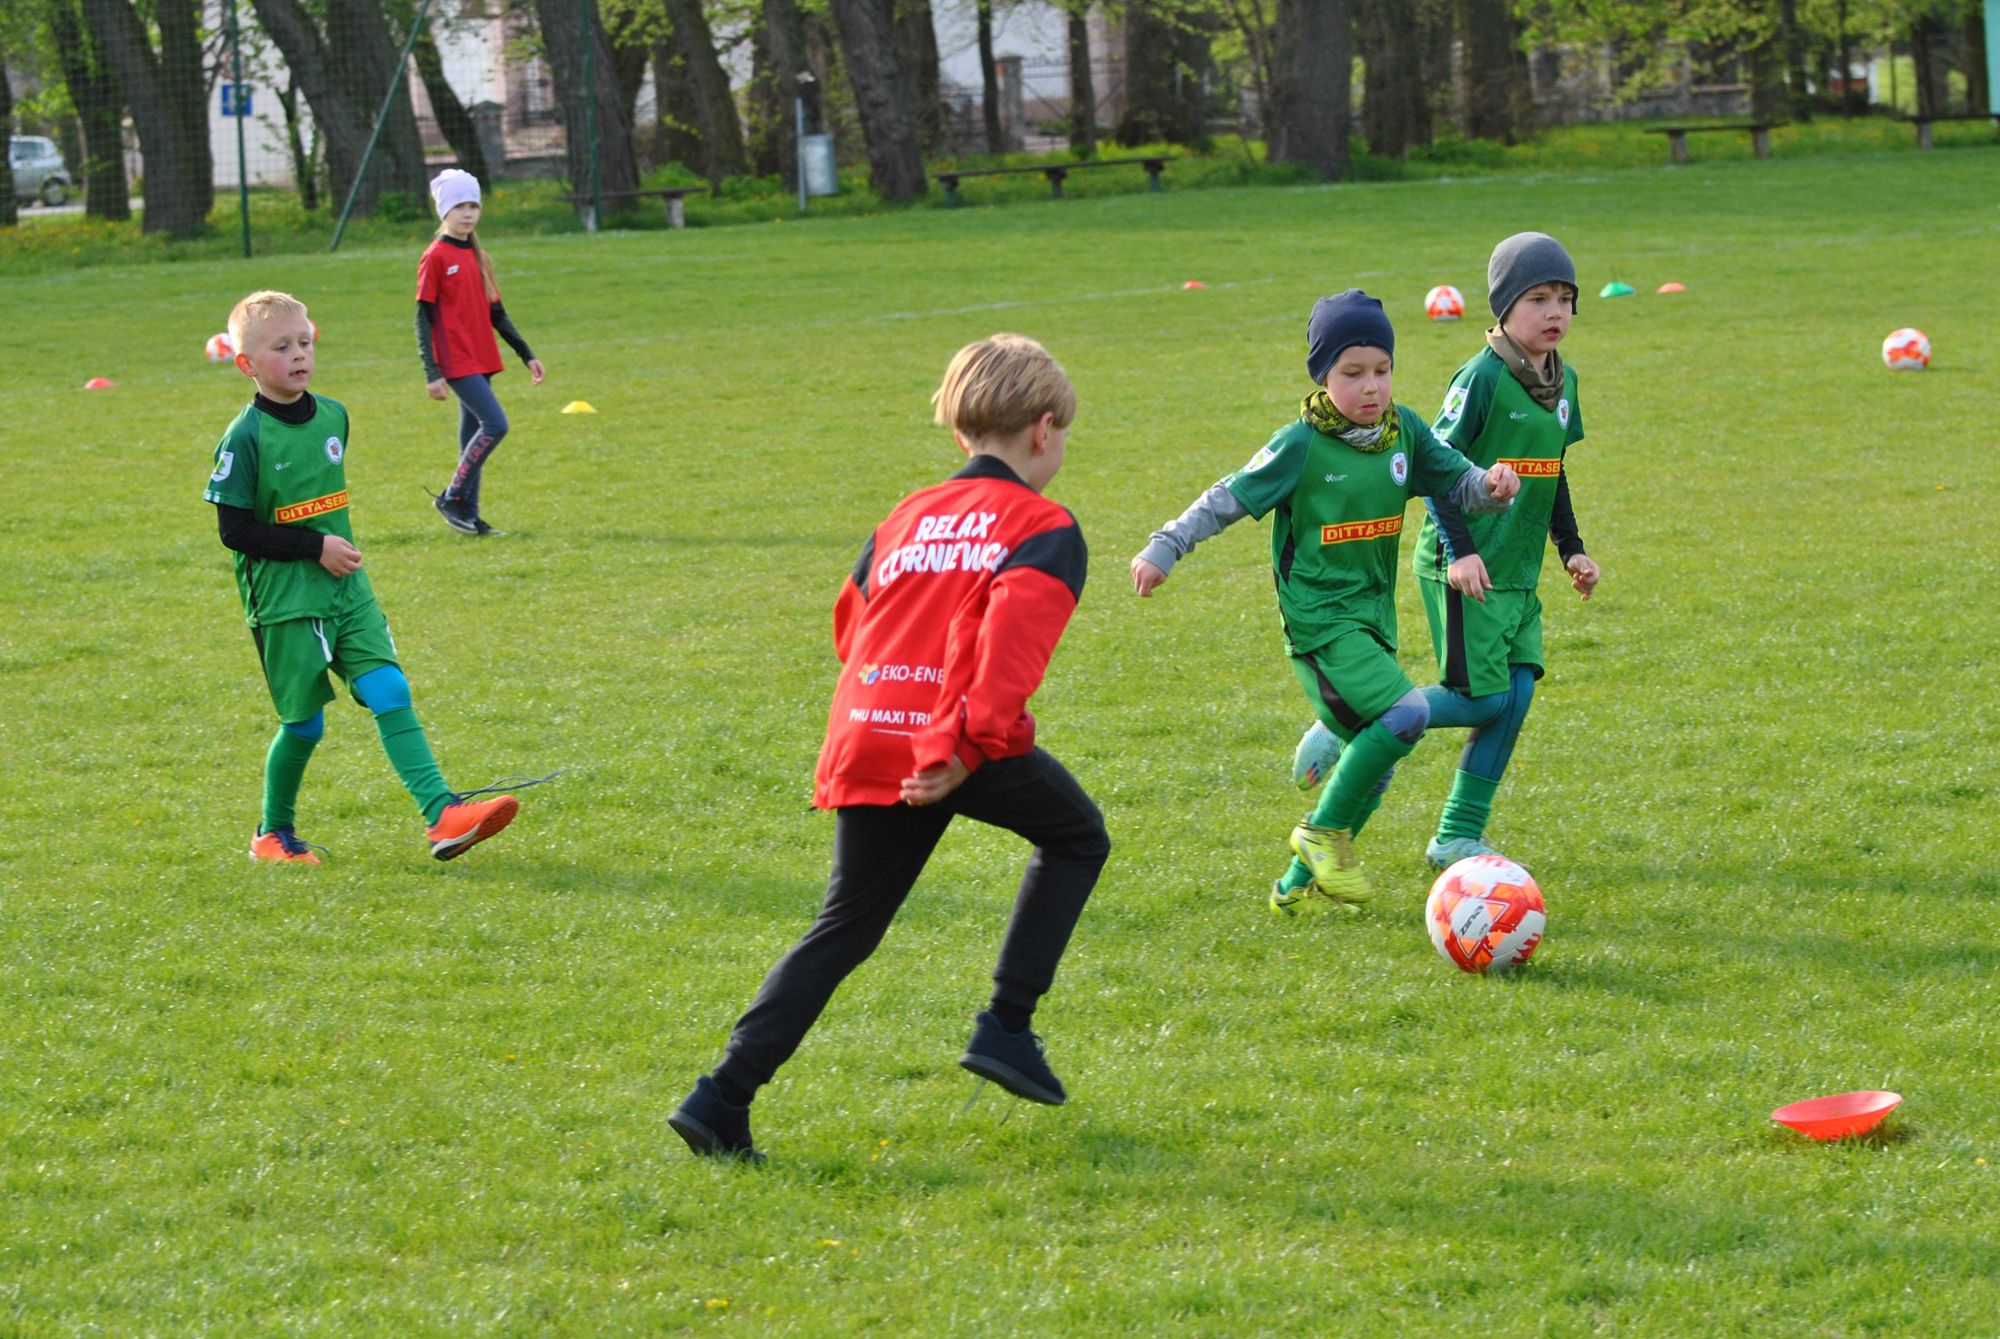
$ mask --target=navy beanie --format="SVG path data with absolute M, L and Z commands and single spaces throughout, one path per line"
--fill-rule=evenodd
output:
M 1315 304 L 1309 317 L 1307 370 L 1314 383 L 1321 385 L 1343 349 L 1359 345 L 1380 348 L 1394 357 L 1394 330 L 1380 301 L 1359 289 L 1352 288 L 1336 296 L 1320 298 Z

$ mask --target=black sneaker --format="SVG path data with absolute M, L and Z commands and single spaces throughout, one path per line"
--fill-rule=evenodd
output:
M 958 1064 L 973 1073 L 990 1080 L 1016 1096 L 1039 1103 L 1058 1106 L 1067 1102 L 1063 1084 L 1044 1060 L 1042 1039 L 1031 1030 L 1008 1034 L 996 1016 L 989 1011 L 977 1014 L 974 1031 Z
M 505 532 L 490 524 L 482 518 L 474 516 L 473 522 L 476 534 L 481 537 L 504 535 Z
M 451 498 L 445 493 L 434 494 L 434 506 L 447 525 L 461 533 L 478 534 L 476 516 L 461 502 Z
M 736 1158 L 753 1163 L 763 1163 L 765 1157 L 753 1147 L 748 1105 L 739 1106 L 728 1103 L 712 1077 L 704 1074 L 697 1082 L 693 1091 L 669 1117 L 669 1124 L 697 1156 Z

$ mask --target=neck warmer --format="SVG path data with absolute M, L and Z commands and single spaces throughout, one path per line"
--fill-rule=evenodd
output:
M 1534 401 L 1545 410 L 1553 411 L 1562 394 L 1564 379 L 1564 369 L 1559 352 L 1552 349 L 1547 356 L 1548 371 L 1546 375 L 1497 324 L 1485 333 L 1488 344 Z
M 1301 415 L 1315 430 L 1338 439 L 1359 451 L 1373 453 L 1387 449 L 1395 443 L 1400 433 L 1400 416 L 1393 402 L 1387 405 L 1378 421 L 1367 426 L 1356 425 L 1335 407 L 1327 391 L 1322 388 L 1307 395 L 1303 400 Z

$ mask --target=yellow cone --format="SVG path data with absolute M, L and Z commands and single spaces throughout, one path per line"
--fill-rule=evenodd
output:
M 576 400 L 566 404 L 560 412 L 564 414 L 594 414 L 598 412 L 588 401 Z

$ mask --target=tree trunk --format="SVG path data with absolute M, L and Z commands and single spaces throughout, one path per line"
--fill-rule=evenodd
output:
M 154 7 L 162 47 L 156 56 L 146 28 L 127 0 L 83 0 L 84 21 L 94 32 L 134 119 L 144 160 L 146 202 L 141 231 L 188 238 L 203 233 L 213 200 L 213 167 L 206 122 L 206 83 L 202 69 L 196 0 L 158 0 Z
M 892 26 L 883 0 L 830 0 L 869 157 L 871 186 L 887 201 L 902 202 L 923 194 L 927 188 L 909 84 L 894 56 Z
M 940 59 L 931 0 L 892 0 L 898 62 L 908 76 L 918 119 L 918 140 L 923 153 L 934 154 L 943 148 L 946 136 L 941 90 Z
M 18 225 L 18 207 L 14 186 L 10 152 L 0 156 L 0 227 L 12 227 Z M 4 46 L 0 46 L 0 125 L 11 128 L 14 103 Z
M 1848 0 L 1839 0 L 1837 7 L 1837 41 L 1842 93 L 1841 104 L 1843 115 L 1851 117 L 1859 113 L 1865 104 L 1853 86 L 1853 60 L 1852 37 L 1848 22 Z
M 80 162 L 88 216 L 119 222 L 131 218 L 130 195 L 124 168 L 122 135 L 123 101 L 95 30 L 81 22 L 75 0 L 49 0 L 48 15 L 59 63 L 82 129 L 83 153 Z
M 1745 54 L 1748 60 L 1752 120 L 1767 122 L 1783 119 L 1786 97 L 1783 79 L 1779 39 L 1774 34 L 1756 41 Z
M 298 105 L 299 90 L 296 78 L 288 73 L 288 80 L 284 88 L 275 91 L 285 118 L 287 146 L 292 161 L 294 177 L 300 196 L 302 207 L 309 212 L 317 209 L 319 203 L 317 167 L 318 130 L 315 126 L 313 145 L 309 147 L 303 140 Z
M 1364 68 L 1362 130 L 1373 154 L 1404 159 L 1413 143 L 1429 142 L 1429 111 L 1416 0 L 1358 0 L 1355 19 L 1356 37 Z
M 1281 120 L 1272 126 L 1270 156 L 1274 160 L 1306 164 L 1328 180 L 1337 180 L 1347 167 L 1350 118 L 1351 75 L 1355 41 L 1351 0 L 1281 0 L 1278 12 L 1277 50 L 1284 54 L 1276 79 Z
M 605 192 L 628 192 L 638 189 L 638 176 L 630 123 L 616 79 L 616 66 L 595 0 L 536 0 L 542 37 L 566 129 L 568 172 L 574 194 L 589 197 L 595 186 Z M 588 198 L 575 202 L 579 216 L 593 208 Z M 591 142 L 593 114 L 596 143 Z M 593 147 L 597 177 L 593 181 Z
M 431 30 L 427 26 L 417 36 L 413 49 L 413 56 L 441 133 L 455 154 L 460 168 L 476 177 L 484 188 L 490 188 L 492 181 L 474 122 L 445 76 L 440 53 Z
M 664 0 L 675 46 L 680 56 L 695 109 L 703 150 L 703 169 L 714 193 L 719 196 L 723 178 L 744 173 L 746 168 L 742 131 L 725 71 L 719 60 L 701 0 Z
M 817 104 L 818 82 L 811 74 L 804 20 L 796 0 L 762 0 L 762 29 L 769 53 L 772 101 L 777 114 L 775 132 L 777 170 L 781 172 L 788 190 L 796 192 L 798 186 L 796 133 L 797 101 L 805 100 L 808 133 L 816 133 L 819 122 Z
M 998 155 L 1006 150 L 1006 141 L 1000 117 L 1000 95 L 993 37 L 993 12 L 991 0 L 976 0 L 976 25 L 978 54 L 982 80 L 982 124 L 987 154 Z
M 325 0 L 326 46 L 348 100 L 360 111 L 364 125 L 371 128 L 386 94 L 390 94 L 356 209 L 369 214 L 382 194 L 396 191 L 427 210 L 428 173 L 402 58 L 402 42 L 390 31 L 381 0 Z M 361 208 L 360 199 L 370 202 L 367 211 Z
M 1943 82 L 1937 48 L 1942 26 L 1933 13 L 1926 9 L 1915 17 L 1909 33 L 1914 70 L 1917 116 L 1932 117 L 1944 114 L 1947 102 L 1941 87 Z
M 1088 0 L 1072 0 L 1073 7 L 1068 14 L 1068 63 L 1070 79 L 1070 106 L 1068 132 L 1070 148 L 1076 156 L 1088 158 L 1095 154 L 1097 140 L 1096 97 L 1089 44 L 1087 13 Z
M 676 163 L 691 170 L 699 168 L 706 159 L 697 127 L 698 115 L 679 53 L 670 37 L 663 36 L 653 48 L 656 89 L 656 132 L 655 155 L 661 162 Z
M 1121 144 L 1132 145 L 1160 141 L 1184 143 L 1188 138 L 1176 92 L 1178 80 L 1177 45 L 1174 27 L 1144 0 L 1131 0 L 1124 9 L 1124 104 L 1116 128 L 1116 137 Z
M 1808 84 L 1806 47 L 1804 35 L 1797 18 L 1797 0 L 1778 0 L 1779 38 L 1783 46 L 1788 84 L 1786 108 L 1791 120 L 1808 123 L 1812 118 L 1812 99 Z
M 1458 0 L 1459 28 L 1463 42 L 1466 95 L 1466 133 L 1469 137 L 1514 142 L 1522 120 L 1520 101 L 1528 82 L 1524 56 L 1518 46 L 1516 29 L 1508 0 Z

